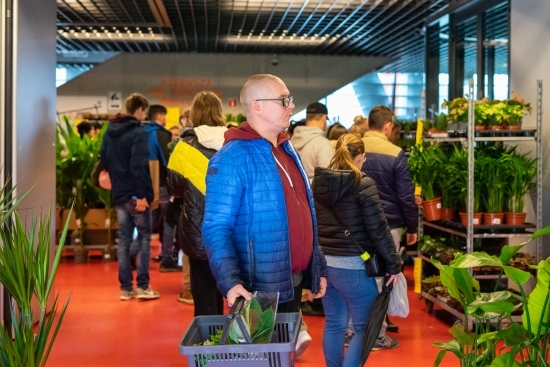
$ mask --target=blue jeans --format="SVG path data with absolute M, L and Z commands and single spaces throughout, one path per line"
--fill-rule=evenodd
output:
M 135 209 L 135 203 L 132 199 L 122 204 L 115 205 L 119 227 L 118 233 L 119 237 L 117 254 L 118 258 L 120 290 L 132 290 L 133 286 L 133 277 L 130 262 L 130 250 L 134 228 L 137 228 L 138 235 L 136 241 L 138 247 L 139 255 L 137 271 L 137 287 L 145 289 L 149 286 L 149 269 L 150 247 L 150 240 L 152 229 L 151 211 L 148 207 L 144 212 L 137 212 Z
M 327 367 L 358 367 L 362 341 L 365 329 L 374 301 L 378 294 L 378 290 L 375 279 L 367 276 L 364 269 L 354 270 L 328 267 L 327 288 L 326 293 L 322 300 L 326 319 L 323 337 L 323 349 Z M 344 339 L 350 315 L 353 325 L 354 335 L 349 344 L 346 354 L 344 358 Z

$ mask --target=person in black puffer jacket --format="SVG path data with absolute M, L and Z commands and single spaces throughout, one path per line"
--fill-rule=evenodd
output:
M 205 182 L 209 159 L 222 147 L 224 140 L 224 134 L 227 130 L 223 117 L 221 100 L 212 92 L 200 92 L 195 96 L 190 113 L 190 118 L 195 128 L 184 131 L 175 146 L 168 163 L 168 177 L 167 184 L 172 195 L 183 199 L 183 207 L 179 218 L 178 233 L 183 252 L 189 256 L 191 279 L 191 291 L 195 307 L 194 316 L 207 315 L 223 315 L 223 297 L 217 289 L 216 281 L 212 275 L 203 241 L 201 229 L 204 215 L 206 183 Z
M 358 243 L 367 251 L 371 252 L 376 248 L 385 262 L 387 272 L 390 276 L 388 283 L 395 282 L 401 270 L 401 266 L 386 218 L 380 202 L 374 181 L 359 171 L 365 159 L 365 150 L 362 140 L 353 134 L 345 134 L 339 138 L 336 147 L 336 152 L 328 168 L 316 167 L 312 187 L 318 224 L 319 241 L 326 259 L 328 268 L 327 287 L 326 293 L 322 300 L 326 318 L 323 340 L 323 347 L 327 367 L 358 366 L 364 332 L 374 301 L 378 294 L 378 290 L 375 279 L 367 276 L 360 251 L 350 238 L 345 236 L 344 230 L 335 217 L 335 214 Z M 344 336 L 350 315 L 353 323 L 354 334 L 344 358 Z

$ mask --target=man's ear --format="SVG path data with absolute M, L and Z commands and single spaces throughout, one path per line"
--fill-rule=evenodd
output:
M 256 101 L 251 101 L 251 110 L 252 110 L 254 114 L 259 115 L 261 114 L 261 104 Z
M 389 136 L 391 133 L 393 126 L 393 122 L 389 121 L 384 124 L 382 131 L 384 135 Z

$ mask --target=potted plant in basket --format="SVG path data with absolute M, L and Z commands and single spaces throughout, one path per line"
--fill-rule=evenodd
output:
M 537 158 L 529 159 L 526 154 L 522 155 L 514 151 L 509 153 L 505 153 L 502 158 L 502 164 L 509 173 L 509 177 L 507 189 L 507 197 L 508 197 L 506 217 L 505 219 L 507 224 L 516 225 L 523 225 L 525 222 L 526 213 L 523 212 L 525 196 L 529 194 L 530 190 L 534 187 L 534 181 L 537 171 L 536 164 Z
M 530 273 L 508 265 L 513 256 L 525 245 L 538 237 L 550 234 L 550 226 L 534 233 L 530 240 L 518 246 L 503 246 L 499 257 L 489 255 L 484 252 L 476 252 L 465 255 L 458 253 L 449 265 L 442 265 L 439 261 L 432 258 L 432 263 L 439 269 L 441 282 L 446 286 L 451 297 L 460 302 L 464 309 L 465 321 L 462 327 L 455 325 L 448 330 L 454 338 L 444 343 L 432 343 L 440 349 L 433 366 L 438 367 L 448 351 L 460 359 L 460 366 L 467 367 L 490 366 L 509 366 L 513 367 L 528 366 L 548 366 L 549 351 L 550 293 L 550 259 L 543 260 L 536 266 L 531 264 L 530 268 L 537 269 L 536 287 L 527 298 L 523 286 L 531 277 Z M 481 292 L 479 283 L 470 273 L 468 269 L 482 266 L 492 266 L 501 268 L 500 276 L 504 274 L 519 288 L 520 296 L 508 291 Z M 522 325 L 512 320 L 512 313 L 523 308 Z M 473 331 L 469 331 L 470 319 L 474 321 Z
M 420 186 L 425 200 L 421 203 L 424 210 L 424 214 L 427 221 L 441 220 L 441 198 L 438 191 L 440 189 L 436 186 L 437 178 L 437 172 L 440 172 L 441 167 L 439 157 L 436 146 L 429 146 L 423 147 L 420 143 L 412 147 L 410 156 L 408 162 L 412 180 L 415 184 Z

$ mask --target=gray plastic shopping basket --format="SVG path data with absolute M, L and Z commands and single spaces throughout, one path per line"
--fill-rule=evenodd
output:
M 270 343 L 260 344 L 217 345 L 207 346 L 196 346 L 195 344 L 201 343 L 209 339 L 210 335 L 214 335 L 218 329 L 222 329 L 226 321 L 226 316 L 198 316 L 193 319 L 180 342 L 179 347 L 180 354 L 187 355 L 189 366 L 200 367 L 293 367 L 295 347 L 301 324 L 301 315 L 297 313 L 277 313 L 275 321 L 275 326 Z

